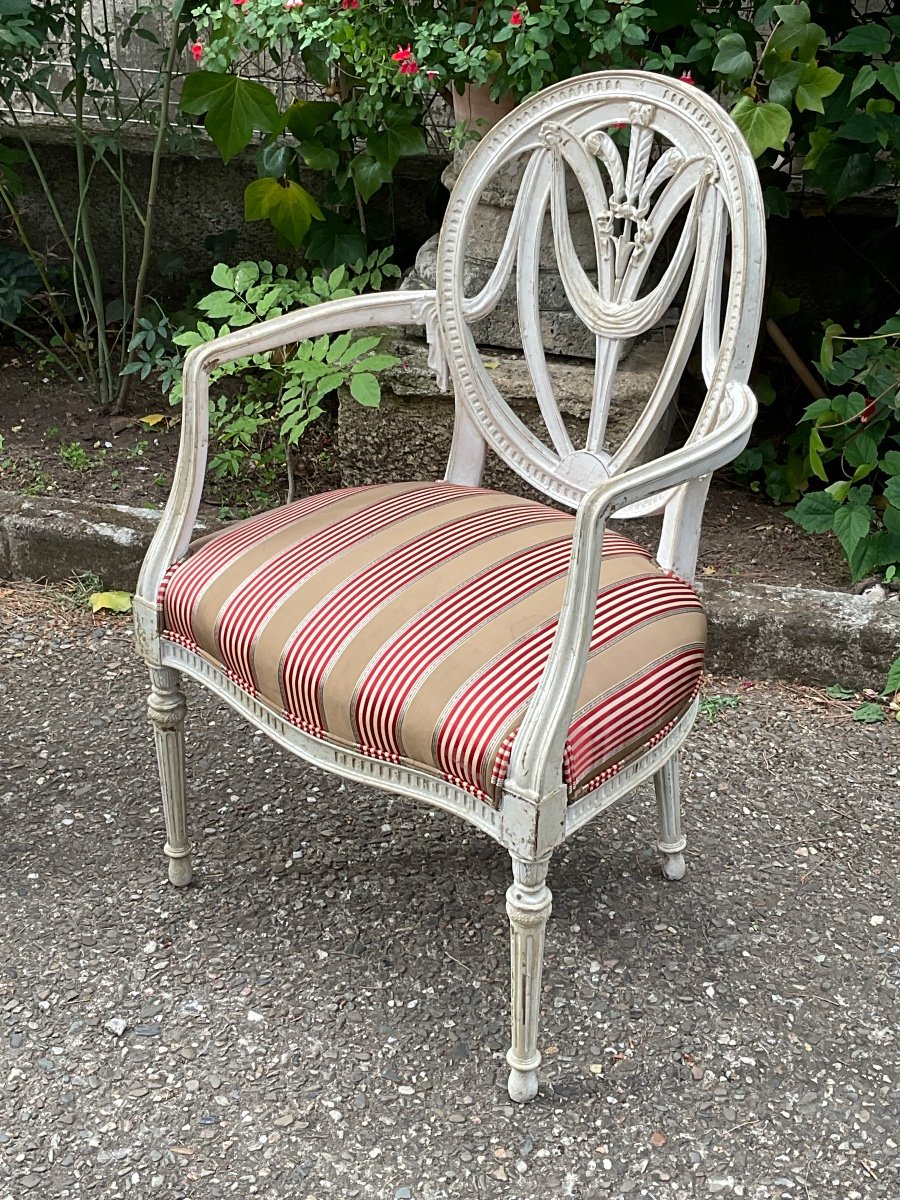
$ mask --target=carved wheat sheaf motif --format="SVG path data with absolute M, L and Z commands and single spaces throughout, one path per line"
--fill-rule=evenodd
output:
M 732 223 L 740 220 L 746 199 L 745 163 L 708 96 L 688 96 L 663 81 L 641 86 L 649 95 L 640 99 L 598 77 L 582 85 L 575 80 L 555 104 L 549 93 L 537 103 L 525 104 L 486 139 L 479 165 L 448 212 L 439 279 L 439 304 L 449 356 L 456 361 L 455 387 L 489 443 L 525 480 L 575 508 L 589 488 L 637 462 L 667 410 L 701 328 L 703 373 L 711 394 L 735 375 L 733 355 L 744 316 L 735 304 L 753 248 L 728 241 Z M 553 285 L 595 340 L 594 374 L 587 434 L 582 446 L 574 445 L 560 411 L 544 348 L 542 300 L 549 261 L 555 265 Z M 476 349 L 472 327 L 496 307 L 508 289 L 514 289 L 522 347 L 545 430 L 528 427 L 507 404 Z M 469 226 L 479 195 L 499 173 L 519 163 L 520 182 L 502 247 L 491 275 L 475 294 L 464 294 L 462 262 Z M 615 377 L 624 344 L 650 335 L 667 318 L 666 358 L 656 385 L 631 430 L 617 448 L 607 446 L 607 427 Z M 667 496 L 643 506 L 659 512 Z M 704 410 L 696 430 L 702 433 L 709 418 Z M 595 104 L 575 106 L 576 95 Z

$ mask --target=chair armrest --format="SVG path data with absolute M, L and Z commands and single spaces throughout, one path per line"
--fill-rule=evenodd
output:
M 618 509 L 711 472 L 731 461 L 746 445 L 757 410 L 755 396 L 744 383 L 728 383 L 711 428 L 686 445 L 647 464 L 636 466 L 596 486 L 586 495 L 577 514 L 569 574 L 558 627 L 543 673 L 515 740 L 507 775 L 507 787 L 518 795 L 535 802 L 548 795 L 559 794 L 565 742 L 585 672 L 592 633 L 601 563 L 603 534 L 607 518 Z
M 208 382 L 210 372 L 220 365 L 247 356 L 268 352 L 281 346 L 329 333 L 370 326 L 425 324 L 430 347 L 429 365 L 441 374 L 446 366 L 438 324 L 435 291 L 407 290 L 331 301 L 239 329 L 191 350 L 185 359 L 181 438 L 175 472 L 169 498 L 141 570 L 135 598 L 138 609 L 151 605 L 155 612 L 158 589 L 167 569 L 187 550 L 199 508 L 207 461 L 209 414 Z

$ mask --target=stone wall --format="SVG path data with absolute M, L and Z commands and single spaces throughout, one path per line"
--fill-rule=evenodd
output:
M 442 478 L 452 439 L 454 407 L 452 394 L 440 391 L 427 364 L 427 348 L 422 341 L 399 339 L 385 342 L 383 348 L 401 357 L 401 365 L 381 375 L 382 403 L 378 409 L 362 407 L 344 392 L 340 397 L 338 445 L 342 483 L 345 487 L 377 482 Z M 607 446 L 616 449 L 636 421 L 659 375 L 666 349 L 662 342 L 650 341 L 638 345 L 617 373 L 607 433 Z M 580 361 L 556 359 L 548 364 L 559 406 L 575 446 L 585 444 L 593 382 L 593 366 Z M 528 369 L 521 355 L 500 351 L 483 351 L 495 385 L 523 422 L 541 436 L 541 422 Z M 484 483 L 488 486 L 533 496 L 525 483 L 494 454 L 489 452 Z M 664 452 L 670 434 L 674 408 L 645 449 L 642 461 Z
M 158 269 L 160 251 L 183 260 L 182 278 L 207 278 L 216 261 L 267 258 L 287 262 L 300 256 L 278 248 L 273 232 L 266 222 L 246 223 L 243 214 L 243 189 L 257 176 L 253 154 L 247 152 L 225 166 L 211 144 L 199 139 L 194 153 L 167 154 L 162 160 L 156 217 L 156 249 L 149 286 L 155 288 L 163 281 Z M 431 154 L 401 159 L 396 169 L 393 199 L 388 188 L 374 203 L 373 214 L 389 228 L 393 217 L 396 246 L 405 248 L 408 263 L 417 248 L 438 228 L 446 197 L 438 179 L 446 160 Z M 111 172 L 97 166 L 91 184 L 93 233 L 105 282 L 114 287 L 121 279 L 121 227 L 118 186 Z M 44 126 L 30 132 L 43 169 L 65 220 L 73 228 L 78 200 L 76 162 L 70 134 Z M 33 172 L 22 167 L 26 190 L 18 200 L 31 241 L 63 264 L 68 255 Z M 129 187 L 140 203 L 149 183 L 151 145 L 146 137 L 133 136 L 125 156 Z M 140 257 L 143 230 L 135 216 L 126 220 L 126 247 L 132 272 Z M 235 233 L 226 256 L 220 248 L 206 246 L 207 237 L 224 235 Z M 325 176 L 311 172 L 302 181 L 311 192 L 321 189 Z M 15 145 L 17 140 L 8 130 L 0 130 L 6 144 Z

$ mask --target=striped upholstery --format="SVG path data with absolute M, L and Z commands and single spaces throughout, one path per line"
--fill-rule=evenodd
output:
M 516 496 L 440 482 L 395 484 L 349 489 L 318 495 L 246 521 L 195 546 L 189 557 L 169 570 L 160 593 L 166 635 L 224 669 L 235 682 L 314 736 L 447 778 L 491 805 L 497 803 L 516 730 L 541 673 L 559 618 L 575 518 Z M 664 571 L 633 541 L 608 531 L 589 663 L 565 754 L 565 781 L 574 799 L 662 734 L 690 706 L 702 668 L 706 621 L 691 586 Z

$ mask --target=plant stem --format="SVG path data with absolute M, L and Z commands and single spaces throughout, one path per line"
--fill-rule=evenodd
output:
M 286 439 L 282 439 L 282 443 L 285 455 L 288 485 L 285 504 L 289 504 L 295 499 L 295 476 L 292 457 L 291 447 L 289 443 Z
M 74 94 L 75 98 L 75 143 L 79 193 L 78 223 L 81 227 L 83 244 L 89 267 L 88 294 L 96 326 L 96 349 L 99 383 L 99 397 L 103 407 L 107 409 L 114 399 L 114 389 L 106 331 L 105 308 L 102 277 L 93 240 L 90 216 L 89 181 L 86 159 L 86 144 L 84 124 L 84 97 L 88 86 L 84 66 L 76 66 Z M 85 0 L 76 0 L 72 34 L 73 57 L 76 64 L 82 63 Z
M 37 253 L 30 241 L 21 219 L 19 212 L 14 204 L 11 196 L 0 180 L 0 196 L 12 219 L 21 243 L 38 273 L 52 307 L 65 333 L 72 334 L 45 269 L 42 256 Z
M 182 5 L 179 1 L 174 7 L 172 15 L 172 30 L 163 75 L 163 81 L 147 198 L 145 209 L 142 252 L 133 296 L 131 333 L 123 369 L 134 361 L 136 350 L 133 345 L 142 313 L 144 294 L 151 256 L 153 228 L 161 159 L 167 131 L 172 80 L 178 47 L 178 26 Z M 122 375 L 115 407 L 116 412 L 120 413 L 124 410 L 133 375 Z
M 60 356 L 57 350 L 41 338 L 33 334 L 15 322 L 5 322 L 1 323 L 11 329 L 18 335 L 37 346 L 42 352 L 53 358 L 70 382 L 77 387 L 81 387 L 83 381 L 78 379 L 74 372 L 66 364 Z

